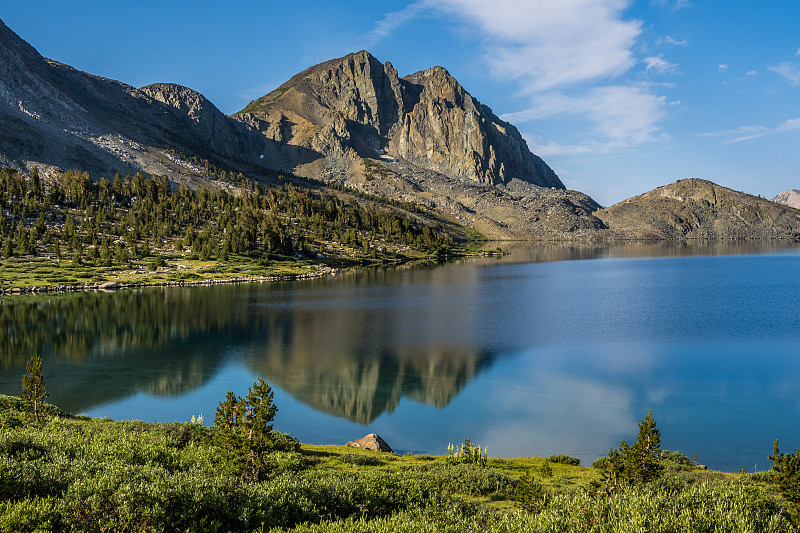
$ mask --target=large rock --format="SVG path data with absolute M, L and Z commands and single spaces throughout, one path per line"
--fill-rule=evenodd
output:
M 351 441 L 346 444 L 348 446 L 352 446 L 364 449 L 383 452 L 393 453 L 393 451 L 390 447 L 379 435 L 372 433 L 360 438 L 355 441 Z

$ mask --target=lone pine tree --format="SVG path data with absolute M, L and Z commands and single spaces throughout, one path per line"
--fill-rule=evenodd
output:
M 20 395 L 20 399 L 28 405 L 33 414 L 35 423 L 38 423 L 43 401 L 48 396 L 44 379 L 42 373 L 42 361 L 40 356 L 37 355 L 30 358 L 26 365 L 26 373 L 22 378 L 22 389 Z
M 638 423 L 639 430 L 636 441 L 631 446 L 623 439 L 619 448 L 610 450 L 605 478 L 606 494 L 611 496 L 620 490 L 622 482 L 633 484 L 645 483 L 659 478 L 663 472 L 660 444 L 660 433 L 650 411 L 648 411 L 647 416 Z

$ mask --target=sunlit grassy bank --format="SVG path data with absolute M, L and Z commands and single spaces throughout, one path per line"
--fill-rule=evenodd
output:
M 663 453 L 663 474 L 647 483 L 623 484 L 611 497 L 607 494 L 604 469 L 568 464 L 575 461 L 568 457 L 499 459 L 489 457 L 484 466 L 459 456 L 401 455 L 366 451 L 351 447 L 298 444 L 289 436 L 271 432 L 272 448 L 261 457 L 257 476 L 243 464 L 251 465 L 253 456 L 231 454 L 230 441 L 219 438 L 224 422 L 209 428 L 193 422 L 156 424 L 72 416 L 46 404 L 38 424 L 20 399 L 0 396 L 0 528 L 4 531 L 547 531 L 768 531 L 783 532 L 796 531 L 781 494 L 768 473 L 738 474 L 700 470 L 681 454 Z

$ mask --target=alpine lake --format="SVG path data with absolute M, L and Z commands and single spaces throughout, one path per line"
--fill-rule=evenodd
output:
M 662 434 L 662 448 L 677 450 L 718 471 L 767 470 L 775 439 L 788 451 L 800 446 L 800 247 L 769 243 L 688 245 L 672 244 L 602 246 L 502 244 L 506 256 L 469 258 L 437 266 L 405 266 L 351 271 L 316 280 L 2 297 L 0 301 L 0 393 L 18 395 L 26 359 L 42 354 L 49 401 L 70 412 L 92 416 L 151 421 L 185 421 L 202 414 L 205 425 L 213 424 L 216 407 L 229 389 L 242 396 L 259 376 L 271 383 L 278 412 L 273 426 L 311 444 L 341 444 L 369 433 L 379 433 L 395 451 L 444 455 L 449 443 L 460 444 L 466 438 L 487 448 L 491 457 L 572 455 L 587 466 L 624 440 L 635 441 L 637 422 L 651 410 Z

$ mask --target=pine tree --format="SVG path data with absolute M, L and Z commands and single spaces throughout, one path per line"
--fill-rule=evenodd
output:
M 215 416 L 215 442 L 232 461 L 239 466 L 246 477 L 256 480 L 264 473 L 267 467 L 267 455 L 275 446 L 272 424 L 277 408 L 273 402 L 273 393 L 270 386 L 261 377 L 250 388 L 246 397 L 238 397 L 228 390 L 225 401 L 219 403 Z
M 27 403 L 33 414 L 35 423 L 39 423 L 39 416 L 44 399 L 48 396 L 44 379 L 42 373 L 42 361 L 40 356 L 36 355 L 29 360 L 26 365 L 26 373 L 22 378 L 22 390 L 20 394 L 20 399 Z
M 768 457 L 774 463 L 771 468 L 772 479 L 775 480 L 791 512 L 794 516 L 795 520 L 800 520 L 800 452 L 797 448 L 793 454 L 780 453 L 778 440 L 775 440 L 773 454 Z
M 12 237 L 9 236 L 3 244 L 2 251 L 2 256 L 5 258 L 10 258 L 14 256 L 13 248 Z
M 608 463 L 605 475 L 605 491 L 609 497 L 619 490 L 623 481 L 632 484 L 645 483 L 659 478 L 663 472 L 660 444 L 660 433 L 650 411 L 648 411 L 647 416 L 639 422 L 639 430 L 636 442 L 630 446 L 624 439 L 617 450 L 610 450 L 608 457 Z
M 624 468 L 625 478 L 632 483 L 648 482 L 658 478 L 664 469 L 661 463 L 660 432 L 656 427 L 656 423 L 652 416 L 651 411 L 648 411 L 647 416 L 639 422 L 639 431 L 636 442 L 630 448 L 625 441 L 621 442 L 621 453 L 624 459 L 625 466 Z

